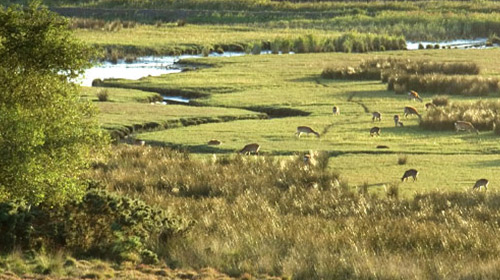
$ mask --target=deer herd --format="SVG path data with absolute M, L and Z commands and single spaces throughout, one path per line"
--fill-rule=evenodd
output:
M 454 124 L 456 132 L 463 131 L 479 134 L 479 132 L 470 122 L 457 120 Z M 258 155 L 261 147 L 258 143 L 251 143 L 244 146 L 238 153 L 246 155 L 254 154 Z M 296 130 L 295 134 L 299 139 L 303 134 L 307 135 L 312 134 L 318 138 L 320 138 L 320 134 L 312 128 L 308 126 L 298 126 Z M 416 108 L 412 106 L 406 106 L 403 110 L 403 116 L 406 118 L 412 115 L 416 115 L 421 122 L 422 117 Z M 415 169 L 410 169 L 405 171 L 401 179 L 404 183 L 410 176 L 415 182 L 417 179 L 417 175 L 420 173 Z M 416 91 L 410 90 L 408 93 L 408 100 L 423 102 L 423 100 Z M 472 188 L 475 189 L 481 189 L 481 187 L 487 188 L 489 181 L 486 179 L 479 179 Z M 395 127 L 404 127 L 400 115 L 396 114 L 393 117 Z M 377 122 L 382 122 L 382 114 L 377 111 L 371 113 L 372 115 L 372 122 L 379 121 Z M 380 136 L 381 127 L 375 126 L 370 129 L 370 136 Z M 223 143 L 216 139 L 212 139 L 206 144 L 211 145 L 220 145 Z M 334 106 L 332 110 L 334 115 L 340 115 L 340 109 L 338 106 Z M 425 103 L 425 109 L 428 110 L 435 107 L 435 104 L 431 103 Z M 144 145 L 145 141 L 133 139 L 133 144 L 138 145 Z M 310 160 L 308 153 L 304 158 L 304 162 L 309 162 Z M 377 146 L 377 148 L 381 147 L 388 148 L 387 146 Z

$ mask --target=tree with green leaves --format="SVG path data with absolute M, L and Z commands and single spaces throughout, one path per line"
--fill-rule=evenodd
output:
M 82 173 L 89 164 L 92 154 L 104 146 L 106 139 L 96 120 L 94 107 L 80 98 L 79 87 L 70 81 L 75 78 L 91 65 L 91 61 L 95 51 L 74 39 L 68 27 L 67 20 L 51 12 L 37 2 L 33 2 L 28 6 L 15 5 L 8 7 L 0 7 L 0 201 L 21 199 L 31 204 L 47 203 L 51 204 L 62 203 L 68 199 L 81 197 L 85 190 L 85 185 L 81 178 Z

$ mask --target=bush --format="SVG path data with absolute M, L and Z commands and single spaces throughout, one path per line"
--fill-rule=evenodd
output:
M 182 220 L 174 218 L 162 210 L 149 206 L 142 201 L 110 193 L 103 190 L 89 190 L 80 202 L 71 202 L 63 206 L 51 207 L 44 205 L 28 207 L 24 203 L 13 202 L 0 204 L 0 250 L 4 252 L 17 248 L 21 248 L 25 250 L 40 250 L 44 248 L 58 248 L 63 246 L 76 254 L 113 259 L 117 261 L 131 260 L 130 256 L 136 256 L 137 261 L 152 262 L 157 261 L 157 256 L 148 248 L 156 242 L 167 242 L 172 236 L 185 230 L 188 224 Z
M 108 101 L 109 95 L 108 90 L 104 89 L 99 89 L 96 95 L 97 95 L 99 101 L 103 102 Z

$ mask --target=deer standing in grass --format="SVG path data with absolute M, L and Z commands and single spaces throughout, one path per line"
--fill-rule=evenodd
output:
M 482 186 L 483 187 L 484 187 L 486 190 L 489 183 L 489 181 L 488 180 L 483 178 L 484 179 L 478 179 L 480 180 L 476 181 L 475 185 L 473 186 L 473 190 L 477 188 L 478 189 L 480 190 Z
M 339 115 L 340 114 L 340 110 L 339 108 L 340 107 L 334 106 L 332 110 L 334 115 Z
M 408 99 L 416 100 L 420 100 L 418 101 L 423 102 L 422 97 L 421 99 L 419 95 L 416 91 L 410 90 L 408 93 Z
M 382 130 L 378 127 L 374 127 L 370 129 L 370 136 L 372 136 L 372 137 L 376 135 L 379 136 L 380 136 L 380 130 Z
M 396 128 L 398 125 L 402 127 L 404 126 L 402 122 L 400 120 L 400 116 L 398 115 L 394 115 L 393 120 L 394 118 L 395 126 Z
M 256 143 L 253 143 L 245 145 L 243 149 L 238 152 L 246 155 L 250 155 L 250 154 L 254 153 L 258 155 L 259 153 L 260 145 Z
M 302 133 L 309 134 L 313 134 L 317 136 L 315 137 L 320 137 L 319 133 L 315 131 L 310 127 L 306 126 L 298 126 L 295 134 L 300 138 L 300 137 Z
M 437 107 L 432 103 L 428 102 L 430 103 L 426 103 L 425 106 L 426 110 L 428 110 L 432 108 L 433 108 Z
M 417 109 L 414 107 L 410 106 L 406 106 L 404 109 L 404 114 L 405 118 L 409 115 L 413 115 L 413 114 L 418 116 L 420 120 L 422 119 L 420 114 L 419 114 Z
M 479 131 L 472 125 L 472 123 L 464 121 L 456 121 L 454 124 L 457 133 L 460 131 L 474 132 L 479 135 Z
M 413 177 L 414 182 L 415 181 L 417 180 L 417 176 L 419 172 L 417 170 L 413 169 L 410 169 L 406 171 L 405 172 L 402 178 L 401 179 L 402 182 L 406 180 L 410 177 Z
M 379 112 L 372 112 L 372 122 L 376 120 L 381 121 L 381 113 Z

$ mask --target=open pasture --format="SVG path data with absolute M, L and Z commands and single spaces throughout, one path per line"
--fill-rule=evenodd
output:
M 251 119 L 266 118 L 264 114 L 236 108 L 225 108 L 204 106 L 202 107 L 195 107 L 179 105 L 165 105 L 158 101 L 162 99 L 160 95 L 155 93 L 137 90 L 114 88 L 94 88 L 82 87 L 82 97 L 91 101 L 95 104 L 99 111 L 98 117 L 102 127 L 110 131 L 112 134 L 117 133 L 124 135 L 143 130 L 169 128 L 203 123 L 227 121 L 241 119 Z M 108 97 L 107 101 L 99 102 L 96 95 L 104 91 Z
M 387 90 L 387 85 L 378 81 L 353 81 L 321 79 L 320 74 L 323 68 L 333 64 L 338 66 L 357 65 L 361 60 L 381 56 L 407 57 L 440 61 L 473 61 L 479 65 L 482 76 L 499 77 L 500 67 L 489 58 L 500 54 L 498 49 L 483 50 L 441 50 L 360 54 L 342 54 L 268 55 L 190 60 L 190 64 L 202 63 L 211 65 L 211 67 L 160 77 L 148 77 L 137 81 L 115 80 L 105 81 L 105 85 L 182 92 L 199 92 L 208 97 L 194 99 L 199 105 L 260 111 L 281 108 L 298 110 L 310 115 L 286 117 L 275 116 L 266 120 L 243 120 L 183 127 L 140 134 L 140 138 L 152 143 L 183 148 L 195 153 L 206 154 L 216 153 L 229 154 L 238 151 L 246 144 L 255 142 L 261 144 L 261 154 L 285 157 L 310 151 L 327 151 L 330 156 L 330 167 L 338 172 L 352 186 L 368 185 L 374 192 L 385 193 L 385 188 L 399 181 L 405 170 L 415 168 L 421 172 L 416 182 L 405 182 L 402 186 L 402 193 L 409 196 L 416 192 L 440 189 L 461 190 L 470 188 L 479 177 L 490 178 L 492 188 L 500 178 L 495 178 L 500 165 L 496 158 L 500 151 L 498 137 L 491 131 L 480 131 L 479 135 L 464 132 L 456 133 L 452 127 L 443 131 L 428 131 L 420 127 L 417 116 L 403 117 L 403 107 L 413 106 L 424 116 L 426 111 L 424 104 L 431 101 L 435 94 L 420 92 L 424 102 L 409 100 L 406 94 L 400 95 Z M 319 139 L 311 135 L 302 135 L 299 139 L 295 134 L 297 126 L 309 126 L 322 135 Z M 478 97 L 452 96 L 449 102 L 472 103 L 477 101 Z M 396 128 L 393 119 L 394 114 L 399 114 L 405 126 Z M 371 137 L 369 131 L 374 125 L 381 128 L 380 136 Z M 217 139 L 223 142 L 221 146 L 207 146 L 209 139 Z M 372 121 L 372 114 L 375 110 L 382 114 L 382 121 Z M 409 161 L 403 165 L 398 164 L 398 156 L 406 156 Z M 482 98 L 482 100 L 497 100 L 497 93 Z M 333 115 L 332 106 L 340 107 L 340 115 Z M 381 149 L 376 146 L 388 146 L 388 149 Z

